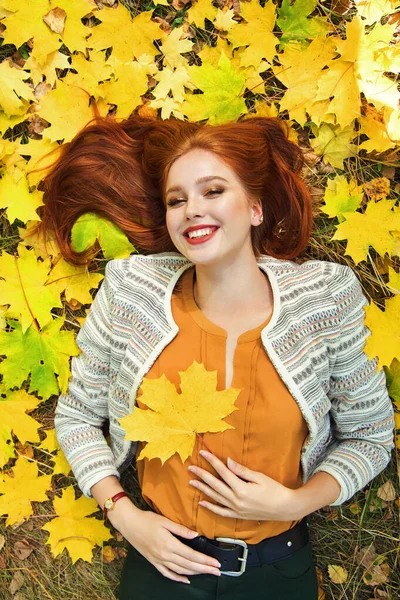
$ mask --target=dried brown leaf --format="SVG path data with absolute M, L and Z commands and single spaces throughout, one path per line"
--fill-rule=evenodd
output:
M 390 573 L 390 566 L 386 563 L 379 565 L 375 565 L 366 571 L 363 576 L 363 580 L 366 585 L 374 586 L 382 584 L 388 582 L 388 577 Z
M 384 165 L 382 169 L 382 174 L 383 176 L 388 178 L 389 179 L 394 179 L 396 171 L 395 167 L 391 166 L 388 166 Z
M 371 200 L 377 201 L 385 198 L 389 195 L 390 191 L 390 180 L 386 177 L 379 177 L 371 180 L 365 183 L 363 187 L 365 192 Z
M 24 577 L 21 571 L 16 571 L 13 577 L 9 586 L 9 590 L 12 596 L 13 595 L 22 587 L 22 586 L 24 582 Z
M 127 552 L 126 548 L 121 547 L 117 547 L 113 549 L 115 553 L 118 558 L 124 558 L 127 556 Z
M 356 558 L 357 562 L 361 563 L 367 569 L 371 567 L 375 561 L 376 557 L 376 552 L 374 544 L 369 544 L 371 545 L 361 548 L 356 554 Z
M 378 497 L 385 501 L 390 502 L 395 500 L 397 496 L 395 488 L 393 484 L 390 480 L 388 480 L 378 489 L 377 494 Z
M 14 545 L 14 552 L 17 558 L 21 560 L 23 560 L 30 556 L 34 548 L 32 547 L 26 539 L 24 539 L 17 541 Z
M 49 27 L 52 31 L 58 34 L 62 35 L 64 30 L 66 16 L 66 12 L 62 9 L 57 7 L 48 12 L 47 14 L 43 16 L 43 20 Z
M 35 98 L 39 101 L 44 96 L 53 88 L 50 84 L 44 82 L 40 82 L 35 88 L 34 93 Z
M 101 554 L 101 558 L 103 562 L 107 564 L 113 562 L 116 557 L 116 555 L 113 548 L 112 547 L 107 545 L 103 547 Z
M 4 536 L 0 534 L 0 552 L 4 546 L 5 542 L 5 538 Z

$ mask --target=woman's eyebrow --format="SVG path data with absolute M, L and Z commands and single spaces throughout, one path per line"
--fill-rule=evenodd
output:
M 228 181 L 224 178 L 219 176 L 215 176 L 211 175 L 212 176 L 205 176 L 198 179 L 195 182 L 196 185 L 207 182 L 212 180 L 216 180 L 217 179 L 225 182 L 228 183 Z M 176 186 L 171 187 L 166 191 L 166 195 L 167 194 L 171 192 L 181 191 L 182 188 L 178 185 Z

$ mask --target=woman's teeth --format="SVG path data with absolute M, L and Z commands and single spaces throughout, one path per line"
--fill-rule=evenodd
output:
M 212 233 L 216 230 L 215 229 L 206 228 L 208 229 L 202 229 L 188 232 L 188 234 L 187 234 L 189 238 L 201 237 Z

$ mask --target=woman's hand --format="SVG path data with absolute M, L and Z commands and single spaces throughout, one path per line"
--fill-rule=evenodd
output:
M 125 499 L 121 499 L 116 505 L 115 510 L 109 513 L 109 517 L 113 525 L 124 537 L 132 545 L 164 576 L 175 581 L 191 583 L 185 575 L 195 575 L 203 573 L 218 575 L 220 565 L 216 559 L 194 550 L 177 539 L 175 535 L 192 540 L 196 533 L 183 525 L 178 524 L 159 514 L 149 511 L 141 511 L 131 503 L 131 508 L 127 503 L 122 504 Z
M 251 520 L 266 520 L 289 521 L 295 520 L 305 515 L 299 515 L 299 508 L 296 501 L 296 491 L 286 487 L 278 482 L 260 472 L 250 470 L 246 467 L 228 459 L 228 467 L 211 452 L 200 451 L 201 455 L 210 463 L 220 477 L 218 478 L 208 471 L 196 466 L 188 467 L 190 471 L 199 477 L 202 481 L 194 480 L 189 483 L 201 491 L 218 504 L 207 501 L 199 502 L 202 506 L 221 516 Z

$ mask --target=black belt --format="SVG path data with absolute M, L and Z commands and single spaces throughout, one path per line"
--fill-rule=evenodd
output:
M 245 570 L 246 566 L 259 566 L 277 561 L 289 556 L 306 545 L 309 540 L 308 526 L 307 519 L 305 518 L 292 528 L 276 536 L 265 539 L 256 544 L 248 544 L 243 540 L 232 538 L 222 538 L 210 539 L 202 536 L 192 539 L 188 539 L 176 536 L 181 541 L 195 550 L 208 555 L 218 560 L 221 564 L 221 574 L 240 576 Z

